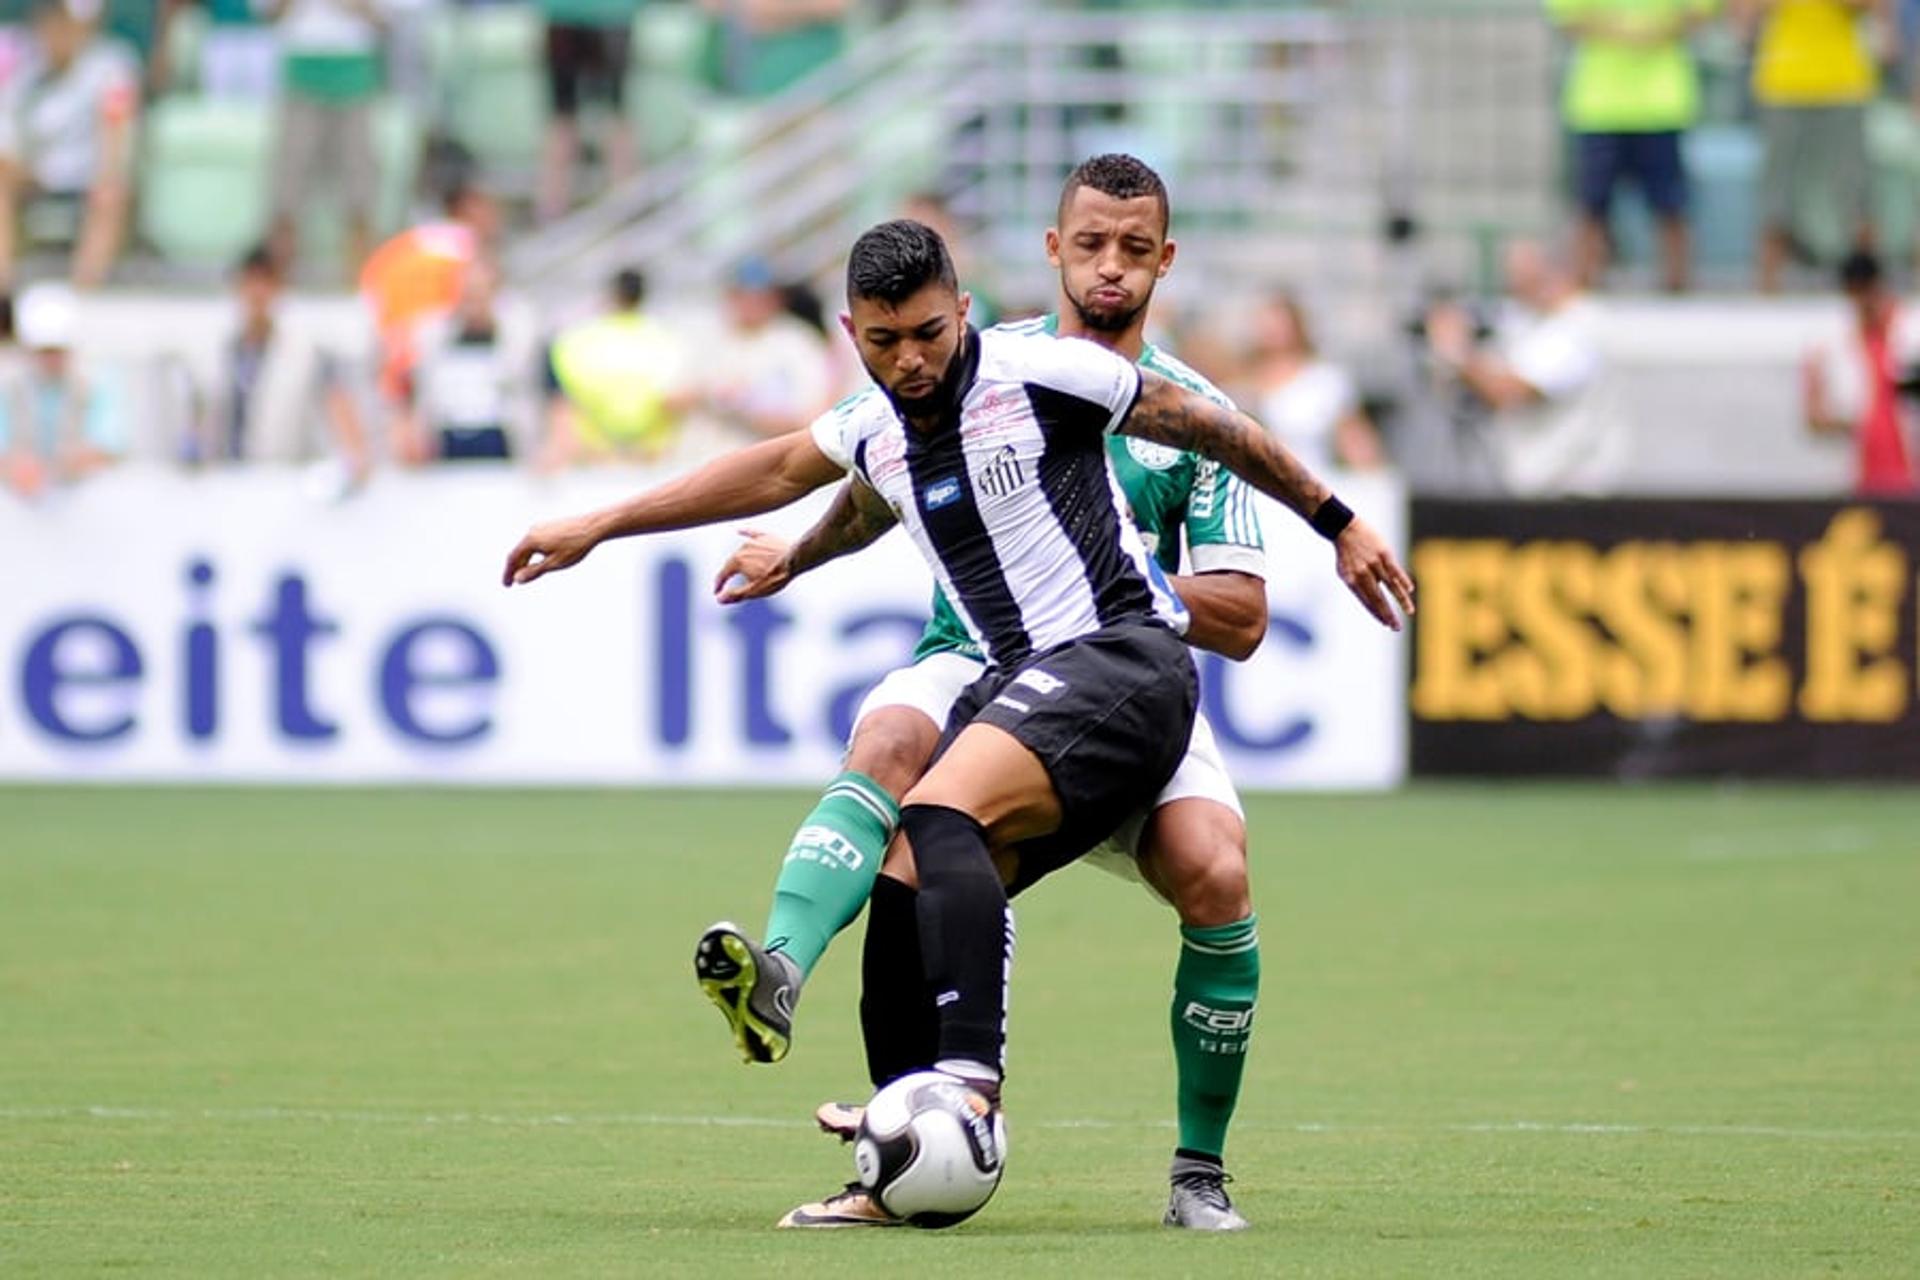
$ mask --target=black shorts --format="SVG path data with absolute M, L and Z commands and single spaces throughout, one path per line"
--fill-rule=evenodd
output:
M 547 26 L 546 44 L 547 66 L 552 109 L 557 116 L 575 117 L 582 101 L 590 98 L 606 103 L 617 111 L 622 107 L 633 38 L 631 26 L 601 27 L 554 23 Z
M 1197 674 L 1188 645 L 1170 629 L 1155 623 L 1115 625 L 1089 634 L 1005 670 L 992 668 L 959 696 L 934 759 L 971 723 L 991 724 L 1012 735 L 1038 757 L 1046 769 L 1064 813 L 1060 830 L 1021 845 L 1016 892 L 1096 847 L 1167 784 L 1187 751 L 1198 700 Z

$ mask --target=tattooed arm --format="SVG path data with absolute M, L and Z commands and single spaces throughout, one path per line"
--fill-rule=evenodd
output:
M 794 578 L 831 560 L 867 548 L 893 527 L 897 519 L 891 508 L 867 484 L 852 479 L 838 490 L 831 506 L 816 524 L 792 544 L 756 529 L 742 529 L 743 543 L 730 555 L 716 578 L 714 588 L 718 603 L 730 604 L 777 594 Z
M 1121 432 L 1211 457 L 1309 522 L 1333 492 L 1255 420 L 1153 374 L 1143 372 L 1141 392 Z M 1338 572 L 1343 582 L 1376 619 L 1393 630 L 1401 629 L 1392 603 L 1409 615 L 1414 611 L 1413 584 L 1382 538 L 1357 516 L 1334 539 Z

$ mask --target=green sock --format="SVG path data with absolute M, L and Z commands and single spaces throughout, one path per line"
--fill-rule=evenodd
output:
M 1171 1024 L 1177 1070 L 1179 1142 L 1181 1153 L 1222 1157 L 1227 1131 L 1236 1104 L 1251 1034 L 1259 982 L 1257 917 L 1252 916 L 1221 927 L 1181 927 L 1182 949 L 1175 977 Z
M 869 897 L 899 816 L 897 805 L 884 789 L 863 774 L 846 770 L 835 778 L 794 836 L 779 875 L 764 937 L 769 948 L 782 951 L 809 975 L 835 935 L 856 918 Z

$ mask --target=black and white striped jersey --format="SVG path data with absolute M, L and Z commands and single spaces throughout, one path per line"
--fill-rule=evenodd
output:
M 851 396 L 812 424 L 814 438 L 825 454 L 874 489 L 892 507 L 990 663 L 1007 665 L 1117 622 L 1156 620 L 1184 634 L 1188 615 L 1144 549 L 1108 460 L 1104 437 L 1124 422 L 1140 392 L 1141 374 L 1130 361 L 1088 341 L 995 331 L 970 331 L 958 359 L 965 361 L 951 406 L 937 429 L 923 434 L 907 426 L 878 387 Z

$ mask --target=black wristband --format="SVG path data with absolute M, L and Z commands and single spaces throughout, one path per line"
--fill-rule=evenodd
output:
M 1315 511 L 1310 519 L 1311 527 L 1324 538 L 1332 542 L 1344 531 L 1354 518 L 1354 513 L 1336 496 L 1330 494 Z

